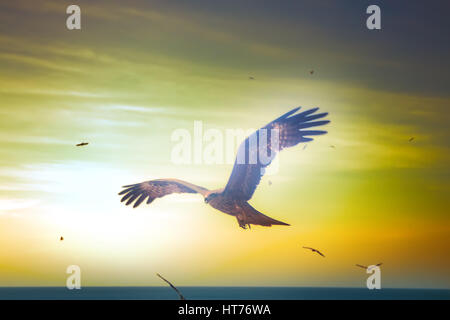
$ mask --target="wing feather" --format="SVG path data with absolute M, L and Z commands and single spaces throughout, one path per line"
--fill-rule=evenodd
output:
M 250 200 L 264 173 L 266 168 L 273 160 L 278 152 L 286 148 L 292 147 L 300 143 L 309 142 L 313 140 L 312 136 L 327 134 L 327 131 L 321 130 L 305 129 L 324 125 L 330 122 L 329 120 L 312 121 L 323 118 L 329 113 L 314 113 L 320 108 L 314 108 L 295 114 L 300 108 L 300 107 L 288 112 L 268 124 L 251 135 L 240 145 L 233 169 L 227 184 L 223 191 L 225 195 L 246 201 Z M 272 144 L 272 134 L 278 134 L 278 146 Z
M 208 189 L 177 179 L 157 179 L 135 184 L 123 186 L 125 189 L 120 192 L 119 195 L 123 195 L 121 202 L 126 201 L 125 205 L 129 205 L 135 201 L 133 208 L 135 208 L 147 199 L 147 205 L 157 198 L 160 198 L 173 193 L 198 193 L 204 195 L 208 192 Z

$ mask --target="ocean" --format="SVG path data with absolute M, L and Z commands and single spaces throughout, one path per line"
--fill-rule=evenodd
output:
M 363 288 L 283 287 L 178 287 L 187 300 L 419 300 L 423 299 L 450 300 L 450 289 L 390 289 L 370 290 Z M 176 300 L 179 296 L 169 287 L 84 287 L 79 290 L 69 290 L 64 287 L 0 287 L 0 300 L 118 300 Z

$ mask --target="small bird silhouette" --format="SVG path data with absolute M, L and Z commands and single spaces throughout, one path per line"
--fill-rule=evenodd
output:
M 181 301 L 182 300 L 186 300 L 185 298 L 178 289 L 167 280 L 158 273 L 156 275 L 162 279 L 164 281 L 169 284 L 170 287 L 175 290 L 178 295 L 179 295 Z
M 310 70 L 310 74 L 313 75 L 314 74 L 314 70 Z
M 249 76 L 249 80 L 254 80 L 254 77 L 253 76 Z
M 412 142 L 414 139 L 414 137 L 412 137 L 407 141 Z
M 76 144 L 77 147 L 84 146 L 90 144 L 87 142 L 83 142 Z
M 356 266 L 361 268 L 366 269 L 369 267 L 367 266 L 356 264 Z M 379 263 L 374 266 L 381 266 L 382 264 L 383 263 Z
M 65 238 L 61 236 L 60 239 L 60 241 L 63 241 L 64 239 Z
M 307 249 L 312 251 L 313 252 L 317 253 L 323 257 L 325 257 L 324 254 L 322 254 L 319 250 L 309 247 L 307 247 L 303 246 L 304 249 Z

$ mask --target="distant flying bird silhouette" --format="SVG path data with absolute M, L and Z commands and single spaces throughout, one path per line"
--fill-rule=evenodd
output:
M 60 240 L 61 241 L 65 240 L 64 239 L 61 235 Z
M 252 197 L 264 173 L 265 169 L 282 149 L 292 147 L 302 142 L 309 142 L 314 139 L 308 136 L 323 135 L 326 131 L 306 129 L 327 124 L 329 120 L 312 121 L 325 117 L 328 113 L 315 113 L 319 108 L 310 109 L 295 115 L 300 108 L 295 108 L 271 122 L 251 135 L 240 145 L 235 163 L 227 184 L 224 188 L 212 190 L 177 179 L 158 179 L 124 186 L 119 195 L 124 195 L 121 200 L 129 205 L 135 201 L 133 208 L 138 206 L 148 198 L 147 205 L 157 198 L 174 193 L 199 193 L 204 197 L 204 201 L 216 209 L 229 215 L 235 216 L 240 227 L 244 229 L 252 224 L 261 226 L 284 225 L 288 224 L 269 217 L 254 209 L 248 202 Z M 272 146 L 272 140 L 269 136 L 278 132 L 278 146 Z M 270 153 L 265 162 L 261 160 L 262 149 L 267 155 Z M 267 139 L 261 139 L 261 132 L 267 132 Z
M 313 252 L 317 253 L 323 257 L 325 257 L 324 254 L 322 254 L 319 250 L 309 247 L 307 247 L 303 246 L 304 249 L 307 249 L 312 251 Z
M 251 76 L 250 75 L 249 80 L 254 80 L 254 78 L 255 77 Z
M 411 137 L 409 140 L 409 142 L 412 142 L 414 139 L 414 137 Z
M 356 266 L 364 269 L 368 269 L 368 266 L 367 266 L 356 264 Z M 381 266 L 382 264 L 383 263 L 379 263 L 374 266 Z
M 90 144 L 87 142 L 82 142 L 75 145 L 78 146 L 76 147 L 83 146 Z
M 330 149 L 331 148 L 335 149 L 335 146 L 334 145 L 330 145 Z
M 161 278 L 164 281 L 169 284 L 170 287 L 175 290 L 178 295 L 179 295 L 181 301 L 182 300 L 186 300 L 185 298 L 177 288 L 171 283 L 163 277 L 158 273 L 157 272 L 157 276 Z

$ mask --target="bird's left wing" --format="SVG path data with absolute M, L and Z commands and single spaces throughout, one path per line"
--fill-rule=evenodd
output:
M 310 128 L 327 124 L 330 120 L 325 120 L 313 121 L 324 117 L 329 113 L 315 113 L 319 108 L 311 109 L 295 114 L 301 107 L 292 110 L 271 122 L 251 135 L 240 145 L 232 172 L 224 190 L 224 194 L 239 199 L 247 201 L 250 200 L 264 173 L 265 169 L 272 161 L 278 152 L 285 148 L 292 147 L 302 142 L 309 142 L 313 140 L 312 136 L 324 134 L 328 132 L 321 130 L 311 130 Z
M 150 204 L 154 199 L 166 196 L 166 195 L 174 193 L 198 193 L 205 196 L 208 191 L 208 189 L 177 179 L 157 179 L 131 185 L 124 186 L 125 189 L 120 192 L 119 195 L 124 195 L 121 200 L 121 202 L 127 201 L 126 206 L 136 200 L 133 206 L 134 208 L 140 205 L 148 197 L 147 204 Z
M 179 296 L 181 300 L 186 300 L 184 296 L 181 293 L 172 283 L 167 280 L 162 276 L 158 273 L 157 274 L 158 278 L 159 277 L 168 284 L 169 284 L 170 287 L 176 291 L 176 292 Z

